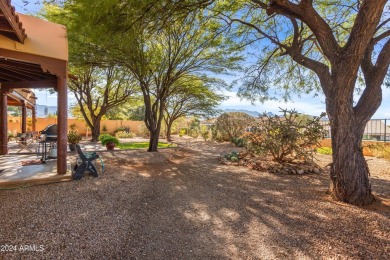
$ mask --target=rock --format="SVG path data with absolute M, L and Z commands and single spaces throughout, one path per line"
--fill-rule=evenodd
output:
M 298 169 L 297 172 L 298 175 L 301 175 L 305 173 L 306 172 L 302 169 Z

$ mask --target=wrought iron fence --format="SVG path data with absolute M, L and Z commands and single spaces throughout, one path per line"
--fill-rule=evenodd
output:
M 364 131 L 363 140 L 378 141 L 389 142 L 390 140 L 390 119 L 371 119 L 367 124 Z M 327 133 L 325 138 L 330 138 L 331 136 L 331 130 L 329 122 L 329 120 L 322 120 L 321 123 Z

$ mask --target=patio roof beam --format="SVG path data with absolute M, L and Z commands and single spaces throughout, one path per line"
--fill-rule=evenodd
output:
M 43 78 L 42 71 L 41 71 L 30 69 L 25 69 L 18 67 L 14 67 L 3 63 L 5 62 L 3 60 L 0 64 L 0 68 L 6 70 L 6 71 L 10 71 L 16 74 L 16 73 L 20 73 L 23 75 L 32 76 L 30 77 L 39 78 Z M 49 78 L 50 78 L 51 74 L 46 77 Z
M 0 65 L 0 73 L 3 75 L 7 75 L 12 76 L 18 79 L 24 78 L 22 79 L 26 80 L 33 80 L 42 79 L 42 76 L 40 75 L 34 74 L 18 71 L 13 69 L 5 68 Z
M 56 89 L 57 87 L 57 82 L 54 78 L 54 80 L 33 81 L 27 81 L 11 82 L 7 82 L 1 83 L 1 88 L 7 89 L 24 88 L 52 88 Z

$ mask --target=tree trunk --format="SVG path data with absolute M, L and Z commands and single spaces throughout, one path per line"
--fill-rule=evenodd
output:
M 96 120 L 92 129 L 91 128 L 92 134 L 92 139 L 91 141 L 93 142 L 97 142 L 100 134 L 100 120 Z
M 157 152 L 158 148 L 159 134 L 159 132 L 155 131 L 151 131 L 150 134 L 150 138 L 149 147 L 147 151 L 150 152 Z
M 366 121 L 360 122 L 356 120 L 351 106 L 338 106 L 337 112 L 330 116 L 331 122 L 332 145 L 333 155 L 333 164 L 330 171 L 331 185 L 330 189 L 332 194 L 337 200 L 356 205 L 367 205 L 372 203 L 374 198 L 371 192 L 371 187 L 369 177 L 369 168 L 363 155 L 362 140 Z
M 171 133 L 172 126 L 172 122 L 168 122 L 170 123 L 167 123 L 166 138 L 168 142 L 172 142 Z

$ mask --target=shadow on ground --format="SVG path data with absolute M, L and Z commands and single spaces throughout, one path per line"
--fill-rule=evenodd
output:
M 166 259 L 307 259 L 328 258 L 355 259 L 364 258 L 385 259 L 390 257 L 390 209 L 385 206 L 362 208 L 332 201 L 326 193 L 328 179 L 326 175 L 282 176 L 259 172 L 240 167 L 220 165 L 217 158 L 221 152 L 236 149 L 227 144 L 195 145 L 184 143 L 178 148 L 166 150 L 156 153 L 148 153 L 144 151 L 123 151 L 104 154 L 108 171 L 98 178 L 86 177 L 80 181 L 18 190 L 0 191 L 2 206 L 0 222 L 5 231 L 0 233 L 0 244 L 17 244 L 32 243 L 45 246 L 45 251 L 32 253 L 39 257 L 89 258 Z M 389 181 L 375 178 L 373 188 L 388 189 Z M 10 257 L 31 256 L 31 252 L 6 253 Z M 382 194 L 386 200 L 390 197 Z

